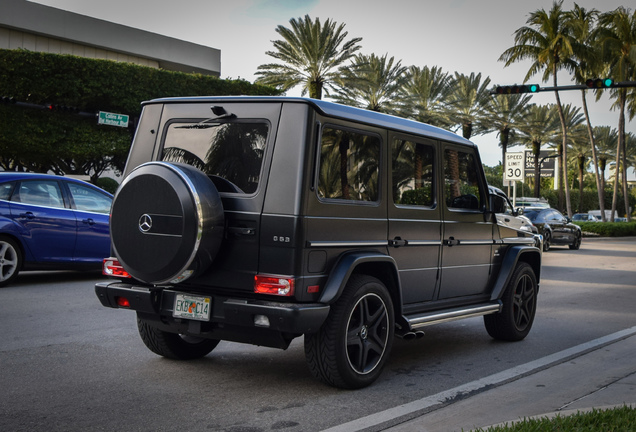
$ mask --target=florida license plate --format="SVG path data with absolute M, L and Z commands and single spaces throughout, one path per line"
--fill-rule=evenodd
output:
M 211 298 L 186 294 L 176 294 L 173 312 L 173 317 L 202 321 L 209 321 L 211 310 Z

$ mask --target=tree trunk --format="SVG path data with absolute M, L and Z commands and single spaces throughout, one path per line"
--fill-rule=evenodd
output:
M 565 199 L 567 216 L 571 218 L 572 217 L 572 213 L 570 197 L 570 190 L 568 182 L 567 171 L 567 131 L 564 114 L 560 99 L 558 90 L 555 90 L 556 101 L 562 128 L 563 141 L 562 142 L 562 156 L 561 161 L 563 169 L 561 178 L 563 179 L 562 183 L 565 187 Z M 557 74 L 556 63 L 553 68 L 554 83 L 554 87 L 558 88 L 557 79 Z
M 626 88 L 624 88 L 619 91 L 620 112 L 619 117 L 619 142 L 622 141 L 621 148 L 622 146 L 622 154 L 621 175 L 623 183 L 623 192 L 627 222 L 631 222 L 631 213 L 629 205 L 629 197 L 627 179 L 627 151 L 626 146 L 625 123 Z
M 587 123 L 587 127 L 590 140 L 594 166 L 594 172 L 598 195 L 599 208 L 601 211 L 601 217 L 603 222 L 606 222 L 604 199 L 604 182 L 602 182 L 599 173 L 599 166 L 598 159 L 593 131 L 591 124 L 586 101 L 586 90 L 581 90 L 582 98 L 583 108 Z

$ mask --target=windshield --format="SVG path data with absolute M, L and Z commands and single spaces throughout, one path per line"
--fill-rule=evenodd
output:
M 191 165 L 206 173 L 212 180 L 220 192 L 252 194 L 256 192 L 261 175 L 262 162 L 267 140 L 267 136 L 269 128 L 266 122 L 253 121 L 249 122 L 206 122 L 204 127 L 197 127 L 197 123 L 173 123 L 169 125 L 166 136 L 161 160 L 171 162 L 179 162 Z

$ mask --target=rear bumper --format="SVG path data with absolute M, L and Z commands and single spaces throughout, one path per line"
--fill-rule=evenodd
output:
M 242 341 L 240 337 L 221 337 L 230 329 L 234 333 L 261 331 L 265 330 L 297 336 L 302 334 L 316 332 L 324 322 L 329 312 L 329 305 L 315 303 L 307 304 L 297 304 L 235 298 L 206 294 L 212 298 L 212 313 L 209 322 L 201 322 L 199 332 L 216 332 L 219 339 L 224 339 Z M 145 319 L 154 320 L 168 326 L 172 325 L 175 331 L 190 321 L 172 318 L 175 294 L 183 292 L 169 288 L 140 286 L 119 282 L 102 282 L 95 285 L 95 293 L 104 307 L 135 310 Z M 255 325 L 254 319 L 258 314 L 268 317 L 269 326 Z M 117 300 L 118 296 L 128 299 L 130 307 L 119 307 Z M 188 328 L 195 327 L 189 324 Z

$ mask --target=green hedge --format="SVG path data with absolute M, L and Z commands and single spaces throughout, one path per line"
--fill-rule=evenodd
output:
M 271 87 L 253 84 L 243 80 L 224 80 L 211 76 L 168 71 L 128 63 L 66 55 L 32 52 L 24 50 L 0 50 L 0 95 L 14 97 L 17 101 L 39 104 L 51 103 L 75 107 L 87 111 L 106 111 L 132 115 L 137 115 L 140 111 L 140 102 L 161 97 L 184 96 L 231 95 L 278 95 L 279 91 Z
M 20 103 L 0 105 L 0 169 L 90 175 L 93 183 L 107 167 L 122 171 L 132 138 L 133 129 L 97 125 L 97 119 L 90 114 L 102 111 L 127 114 L 133 122 L 141 114 L 141 102 L 159 97 L 233 95 L 279 95 L 279 91 L 271 87 L 252 84 L 244 80 L 224 80 L 211 76 L 167 71 L 121 62 L 18 50 L 0 50 L 0 96 L 13 98 Z M 76 111 L 52 111 L 44 108 L 49 104 L 74 107 Z
M 574 222 L 580 226 L 585 236 L 587 234 L 596 235 L 604 237 L 619 237 L 636 236 L 636 222 L 616 222 L 612 223 L 608 222 Z

